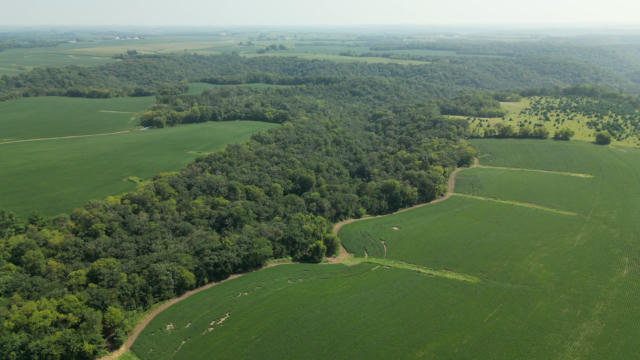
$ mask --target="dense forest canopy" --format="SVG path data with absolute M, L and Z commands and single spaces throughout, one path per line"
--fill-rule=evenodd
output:
M 4 76 L 0 78 L 0 101 L 18 97 L 52 95 L 89 97 L 142 96 L 157 94 L 178 94 L 185 91 L 186 81 L 206 81 L 218 83 L 252 81 L 251 76 L 264 77 L 274 83 L 288 84 L 292 83 L 327 82 L 334 78 L 364 78 L 379 77 L 430 97 L 447 97 L 475 89 L 493 90 L 519 88 L 561 87 L 586 83 L 594 83 L 620 89 L 633 89 L 636 85 L 621 75 L 607 69 L 569 58 L 556 57 L 480 58 L 455 57 L 438 59 L 423 65 L 410 65 L 350 62 L 338 63 L 326 60 L 305 60 L 293 57 L 268 56 L 249 58 L 236 55 L 136 55 L 123 57 L 120 61 L 94 67 L 83 67 L 75 66 L 52 68 L 40 68 L 15 76 Z
M 32 48 L 41 47 L 54 46 L 58 44 L 58 41 L 35 40 L 30 40 L 22 41 L 13 39 L 7 40 L 0 38 L 0 51 L 9 49 L 22 48 Z
M 570 58 L 582 62 L 595 65 L 623 75 L 636 83 L 640 80 L 640 66 L 637 58 L 640 53 L 640 44 L 636 37 L 630 36 L 592 36 L 570 37 L 539 36 L 528 39 L 498 39 L 494 37 L 457 39 L 452 38 L 421 40 L 391 39 L 384 41 L 377 39 L 370 40 L 370 51 L 369 56 L 381 56 L 393 58 L 421 59 L 426 60 L 435 56 L 420 55 L 419 51 L 452 52 L 460 56 L 470 56 L 501 57 L 514 59 L 556 57 Z

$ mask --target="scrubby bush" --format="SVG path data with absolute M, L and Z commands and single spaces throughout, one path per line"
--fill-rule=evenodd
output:
M 606 131 L 601 131 L 596 134 L 595 140 L 596 144 L 602 145 L 606 145 L 610 144 L 612 140 L 612 136 Z
M 575 134 L 576 133 L 572 130 L 568 128 L 562 128 L 564 129 L 557 130 L 554 135 L 553 138 L 555 140 L 563 140 L 567 141 L 571 139 Z

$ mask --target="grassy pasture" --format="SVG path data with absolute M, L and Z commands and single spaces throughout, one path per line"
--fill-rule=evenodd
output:
M 574 131 L 575 135 L 572 139 L 581 141 L 594 142 L 596 130 L 587 127 L 587 122 L 597 119 L 575 113 L 573 120 L 558 114 L 550 114 L 550 121 L 546 121 L 541 117 L 521 113 L 521 111 L 529 108 L 532 100 L 540 98 L 536 97 L 534 98 L 524 98 L 519 102 L 502 102 L 500 106 L 507 111 L 505 118 L 471 118 L 470 124 L 472 128 L 476 127 L 480 128 L 501 123 L 511 125 L 518 130 L 521 124 L 531 127 L 538 126 L 543 126 L 547 128 L 552 136 L 556 130 L 563 128 L 568 128 Z M 640 146 L 640 140 L 636 137 L 631 137 L 622 141 L 618 141 L 614 139 L 613 143 L 617 145 L 630 146 L 636 147 Z M 606 122 L 611 120 L 611 116 L 598 121 Z M 448 116 L 452 118 L 470 118 L 465 116 Z M 542 101 L 550 101 L 550 98 L 542 97 Z
M 0 144 L 0 208 L 11 210 L 23 216 L 34 210 L 50 215 L 69 210 L 82 205 L 91 199 L 97 199 L 135 189 L 135 183 L 125 180 L 130 177 L 148 178 L 161 172 L 178 170 L 197 157 L 219 149 L 227 144 L 247 140 L 253 133 L 271 128 L 273 124 L 241 121 L 234 122 L 209 123 L 146 131 L 134 130 L 122 134 L 27 142 Z
M 135 128 L 138 124 L 138 114 L 156 102 L 154 97 L 100 99 L 93 99 L 58 97 L 35 97 L 33 98 L 24 98 L 0 103 L 0 143 L 13 140 L 94 134 L 115 132 Z
M 521 123 L 528 123 L 529 126 L 533 126 L 536 124 L 544 125 L 549 130 L 552 135 L 558 129 L 566 127 L 572 129 L 575 133 L 574 140 L 593 141 L 595 137 L 595 131 L 587 127 L 586 123 L 593 119 L 577 114 L 574 120 L 566 120 L 560 124 L 555 124 L 556 116 L 551 115 L 551 121 L 545 122 L 542 118 L 519 113 L 520 111 L 530 106 L 531 98 L 525 98 L 517 103 L 502 103 L 503 107 L 509 111 L 505 118 L 507 123 L 510 123 L 517 127 Z
M 603 147 L 583 142 L 560 142 L 537 140 L 473 140 L 482 155 L 480 164 L 503 168 L 478 168 L 462 171 L 455 187 L 458 193 L 574 211 L 576 217 L 522 206 L 457 196 L 436 204 L 395 215 L 349 224 L 339 234 L 346 248 L 355 255 L 379 258 L 354 265 L 284 265 L 257 272 L 209 289 L 171 307 L 151 322 L 131 349 L 142 359 L 188 359 L 209 357 L 249 359 L 308 358 L 542 359 L 632 359 L 640 350 L 638 341 L 640 313 L 638 274 L 640 254 L 640 225 L 636 220 L 640 215 L 640 152 L 629 148 Z M 428 275 L 427 268 L 464 274 L 480 281 L 473 282 Z M 593 177 L 569 176 L 565 173 L 589 174 Z M 517 168 L 549 171 L 522 171 Z

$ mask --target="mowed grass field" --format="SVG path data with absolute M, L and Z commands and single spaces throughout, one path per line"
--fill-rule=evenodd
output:
M 149 178 L 161 172 L 179 170 L 199 156 L 218 150 L 227 144 L 247 140 L 251 134 L 276 126 L 264 122 L 231 122 L 209 123 L 143 131 L 136 129 L 120 134 L 0 144 L 0 208 L 13 211 L 22 216 L 28 216 L 33 210 L 48 215 L 69 211 L 84 204 L 91 199 L 99 199 L 135 189 L 135 183 L 128 181 L 128 177 Z
M 154 97 L 135 97 L 104 99 L 94 99 L 59 97 L 33 97 L 4 102 L 0 102 L 0 142 L 29 139 L 84 135 L 115 132 L 132 129 L 139 126 L 139 115 L 146 109 L 156 102 Z
M 446 201 L 394 215 L 345 225 L 339 235 L 348 251 L 365 259 L 357 265 L 283 265 L 247 275 L 204 291 L 168 309 L 152 321 L 132 348 L 140 359 L 194 359 L 215 357 L 220 359 L 283 358 L 327 359 L 413 358 L 436 359 L 630 359 L 640 352 L 640 301 L 639 263 L 640 257 L 640 151 L 627 148 L 603 147 L 583 142 L 559 142 L 539 140 L 473 140 L 473 144 L 481 151 L 481 167 L 464 170 L 457 177 L 456 194 Z M 403 269 L 403 263 L 419 268 L 474 276 L 475 282 Z

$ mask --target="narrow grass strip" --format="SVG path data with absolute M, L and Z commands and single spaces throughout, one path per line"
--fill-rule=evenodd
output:
M 473 283 L 478 283 L 482 280 L 478 278 L 470 275 L 458 273 L 446 270 L 436 270 L 395 260 L 374 258 L 369 257 L 361 260 L 364 262 L 372 263 L 399 269 L 414 271 L 432 276 Z
M 458 193 L 454 193 L 453 196 L 468 198 L 485 201 L 490 201 L 499 203 L 528 208 L 545 211 L 557 214 L 571 216 L 577 216 L 577 213 L 568 211 L 551 208 L 529 203 L 519 202 L 515 201 L 503 200 L 472 195 Z
M 11 140 L 0 142 L 0 145 L 18 143 L 40 141 L 59 140 L 70 139 L 101 136 L 114 135 L 129 133 L 132 131 L 130 130 L 124 130 L 122 131 L 112 132 L 108 133 L 88 134 L 82 135 L 62 136 L 58 137 L 40 138 L 27 139 L 15 140 Z
M 584 178 L 593 178 L 593 175 L 580 173 L 565 172 L 535 169 L 520 168 L 504 167 L 495 166 L 477 165 L 476 168 L 496 169 L 503 170 L 522 171 L 542 173 L 559 175 L 575 177 Z

